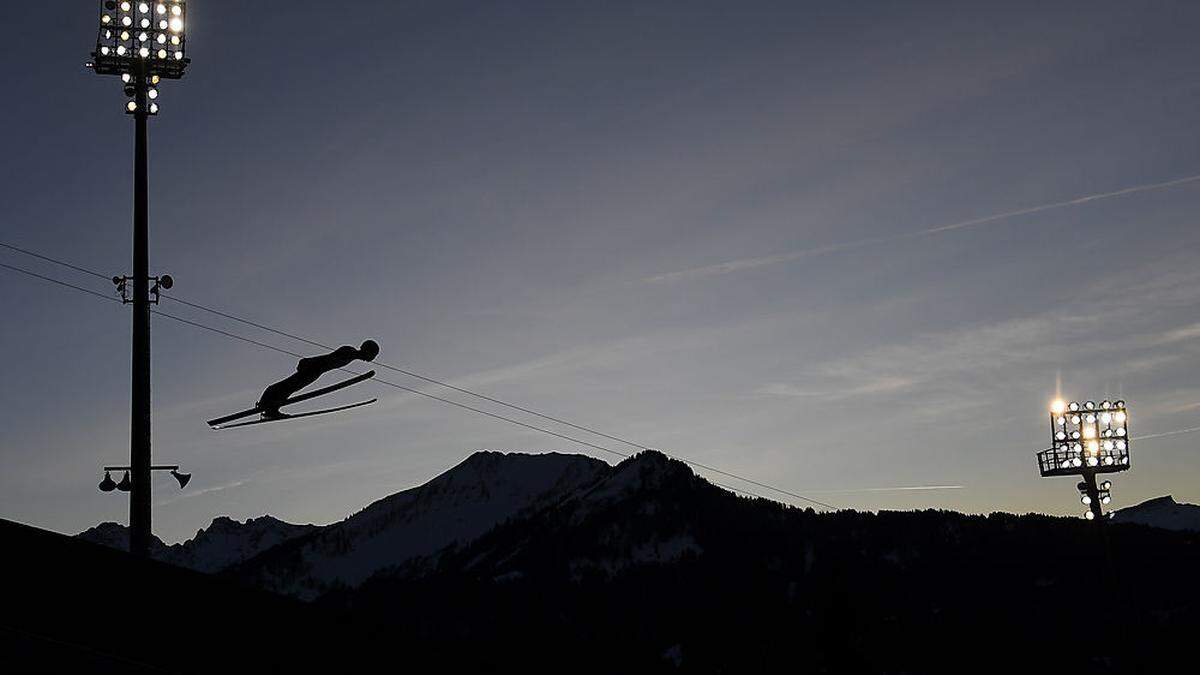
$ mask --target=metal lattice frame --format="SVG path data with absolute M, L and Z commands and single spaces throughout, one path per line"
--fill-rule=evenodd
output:
M 1127 410 L 1124 401 L 1106 401 L 1097 404 L 1092 401 L 1064 403 L 1061 410 L 1052 410 L 1050 416 L 1052 447 L 1038 453 L 1039 468 L 1043 476 L 1081 475 L 1088 471 L 1095 473 L 1111 473 L 1128 469 L 1130 464 L 1130 441 Z

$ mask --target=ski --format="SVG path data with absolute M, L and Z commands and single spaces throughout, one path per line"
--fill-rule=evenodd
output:
M 373 370 L 366 373 L 308 392 L 294 396 L 286 400 L 280 407 L 288 406 L 345 388 L 359 383 L 371 378 L 377 373 Z M 256 407 L 207 421 L 208 425 L 213 428 L 227 428 L 227 423 L 263 412 L 262 407 Z
M 213 426 L 217 430 L 222 430 L 248 426 L 272 422 L 289 420 L 337 412 L 351 409 L 375 403 L 378 399 L 371 399 L 366 401 L 325 409 L 293 414 L 285 414 L 279 417 L 265 418 L 221 426 Z

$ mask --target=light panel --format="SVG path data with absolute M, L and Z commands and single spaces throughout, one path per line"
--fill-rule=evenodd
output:
M 1112 401 L 1106 400 L 1099 402 L 1089 401 L 1056 401 L 1052 404 L 1050 413 L 1052 448 L 1056 469 L 1063 471 L 1085 467 L 1125 467 L 1129 466 L 1128 413 L 1123 400 Z
M 123 1 L 101 0 L 99 26 L 96 47 L 92 57 L 92 67 L 99 74 L 120 76 L 127 85 L 140 70 L 148 78 L 180 79 L 189 63 L 186 46 L 187 10 L 186 0 Z M 156 105 L 147 108 L 157 110 Z

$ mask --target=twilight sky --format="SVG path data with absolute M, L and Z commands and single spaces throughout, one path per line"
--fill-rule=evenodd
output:
M 176 277 L 173 294 L 334 344 L 377 338 L 383 360 L 845 507 L 1081 513 L 1071 479 L 1039 479 L 1033 454 L 1047 442 L 1046 407 L 1060 385 L 1064 397 L 1129 399 L 1133 438 L 1200 426 L 1200 228 L 1200 179 L 991 220 L 991 216 L 1200 175 L 1200 6 L 1193 2 L 669 2 L 641 1 L 463 2 L 245 2 L 192 0 L 187 78 L 161 86 L 162 114 L 151 122 L 152 269 Z M 422 483 L 478 448 L 602 453 L 372 384 L 336 399 L 383 398 L 363 412 L 217 434 L 203 420 L 250 405 L 264 386 L 295 368 L 291 358 L 160 319 L 154 322 L 155 462 L 181 464 L 196 475 L 186 492 L 155 476 L 155 533 L 168 541 L 184 540 L 218 514 L 330 523 L 394 491 Z M 9 7 L 6 18 L 1 240 L 114 274 L 129 273 L 133 129 L 117 81 L 85 71 L 99 3 L 80 0 Z M 128 461 L 129 314 L 125 308 L 0 269 L 5 384 L 0 393 L 0 516 L 73 534 L 101 520 L 126 521 L 127 499 L 95 490 L 101 465 Z M 1134 442 L 1132 471 L 1114 478 L 1114 507 L 1165 494 L 1200 502 L 1200 433 Z M 163 309 L 307 354 L 312 348 L 167 303 Z M 0 260 L 109 293 L 110 284 L 0 250 Z M 962 485 L 945 491 L 837 492 L 868 487 Z

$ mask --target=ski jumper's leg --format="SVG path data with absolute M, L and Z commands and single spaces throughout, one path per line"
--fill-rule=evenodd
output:
M 261 396 L 258 405 L 263 408 L 264 416 L 273 417 L 281 415 L 279 409 L 286 400 L 314 382 L 327 372 L 347 366 L 356 358 L 358 351 L 352 347 L 342 347 L 328 354 L 300 359 L 294 374 L 268 387 Z
M 263 408 L 265 414 L 278 415 L 280 406 L 289 398 L 305 387 L 309 386 L 319 378 L 322 373 L 309 370 L 297 372 L 283 380 L 269 386 L 263 393 L 257 405 Z

